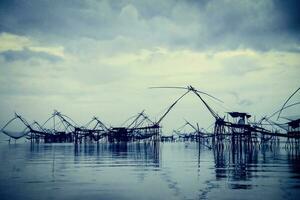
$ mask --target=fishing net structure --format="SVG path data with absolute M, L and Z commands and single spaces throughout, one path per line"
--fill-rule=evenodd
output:
M 55 110 L 53 114 L 43 123 L 34 122 L 30 124 L 22 117 L 16 113 L 12 119 L 7 122 L 0 132 L 12 138 L 17 139 L 24 137 L 32 141 L 59 142 L 74 142 L 98 141 L 103 138 L 107 141 L 111 142 L 120 141 L 130 141 L 147 139 L 152 140 L 157 140 L 161 135 L 161 122 L 178 102 L 189 93 L 196 95 L 200 101 L 204 104 L 204 106 L 215 119 L 215 122 L 210 125 L 207 129 L 200 128 L 198 124 L 194 125 L 187 121 L 184 125 L 177 130 L 174 130 L 175 136 L 180 137 L 188 137 L 192 138 L 207 137 L 213 137 L 222 140 L 226 137 L 227 139 L 230 134 L 234 136 L 239 135 L 243 137 L 256 137 L 259 132 L 262 135 L 286 137 L 300 138 L 300 119 L 298 111 L 295 107 L 300 105 L 300 102 L 295 94 L 299 94 L 300 88 L 297 89 L 284 103 L 281 108 L 272 114 L 264 117 L 257 121 L 248 121 L 251 115 L 241 112 L 227 112 L 227 118 L 219 115 L 217 111 L 210 107 L 209 102 L 203 97 L 208 97 L 214 102 L 223 103 L 223 101 L 207 93 L 198 90 L 191 86 L 186 87 L 151 87 L 154 88 L 167 88 L 184 90 L 184 93 L 172 103 L 158 120 L 152 121 L 143 111 L 131 117 L 118 127 L 108 127 L 96 117 L 83 126 L 79 125 L 69 117 Z M 212 132 L 208 132 L 209 127 L 213 129 Z M 280 116 L 283 112 L 286 117 Z M 292 116 L 286 116 L 296 113 Z M 229 120 L 228 113 L 231 117 Z
M 106 132 L 109 131 L 109 128 L 101 121 L 96 117 L 92 117 L 94 118 L 85 125 L 80 128 L 90 130 L 96 130 L 105 132 L 106 130 Z
M 29 134 L 30 133 L 30 129 L 19 116 L 17 116 L 15 117 L 6 123 L 6 124 L 1 130 L 1 132 L 8 136 L 12 138 L 17 139 L 21 138 Z

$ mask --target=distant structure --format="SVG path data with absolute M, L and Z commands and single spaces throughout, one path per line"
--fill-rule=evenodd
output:
M 250 123 L 248 119 L 252 116 L 249 113 L 233 111 L 235 112 L 228 112 L 229 117 L 225 121 L 225 117 L 220 117 L 216 111 L 207 103 L 201 95 L 205 95 L 215 100 L 222 102 L 222 101 L 215 97 L 207 93 L 200 91 L 196 89 L 191 85 L 186 87 L 152 87 L 155 88 L 172 89 L 176 89 L 187 90 L 180 98 L 180 99 L 188 93 L 191 92 L 197 96 L 201 101 L 210 113 L 215 119 L 213 133 L 207 135 L 213 138 L 212 139 L 213 144 L 221 143 L 225 140 L 236 141 L 242 142 L 241 141 L 250 143 L 252 142 L 256 142 L 260 139 L 264 141 L 274 138 L 283 137 L 290 139 L 299 139 L 299 129 L 296 128 L 299 127 L 298 121 L 287 123 L 283 125 L 288 125 L 291 127 L 292 123 L 294 128 L 290 128 L 289 132 L 286 128 L 286 133 L 280 133 L 274 132 L 257 125 L 260 123 Z M 293 95 L 300 90 L 300 88 L 293 93 Z M 273 123 L 271 125 L 277 125 L 279 124 Z M 286 103 L 282 106 L 285 107 Z M 187 137 L 186 133 L 184 137 Z M 289 96 L 288 100 L 291 98 Z
M 109 127 L 95 116 L 86 125 L 79 125 L 69 117 L 55 110 L 51 116 L 42 124 L 35 121 L 31 124 L 21 116 L 15 113 L 15 117 L 8 121 L 6 125 L 1 130 L 1 132 L 12 138 L 17 139 L 24 137 L 32 142 L 59 143 L 63 143 L 67 142 L 76 144 L 81 143 L 105 141 L 103 142 L 115 142 L 148 141 L 174 141 L 177 139 L 185 141 L 196 141 L 204 144 L 211 139 L 213 145 L 217 145 L 227 141 L 235 142 L 257 143 L 259 140 L 263 142 L 268 141 L 275 138 L 282 137 L 288 138 L 288 141 L 292 140 L 298 143 L 300 136 L 300 119 L 287 120 L 289 122 L 282 124 L 276 123 L 270 119 L 278 113 L 278 119 L 283 110 L 292 106 L 300 104 L 299 102 L 289 105 L 287 103 L 300 89 L 299 87 L 286 101 L 281 109 L 269 116 L 263 118 L 257 122 L 250 122 L 251 115 L 245 112 L 232 111 L 227 113 L 227 117 L 222 117 L 204 100 L 203 95 L 217 101 L 222 102 L 221 100 L 209 94 L 196 89 L 192 85 L 185 87 L 153 87 L 151 88 L 174 89 L 186 90 L 185 92 L 170 105 L 157 122 L 153 121 L 146 115 L 144 110 L 141 112 L 125 121 L 123 125 L 119 126 L 113 126 Z M 212 134 L 203 128 L 199 128 L 199 124 L 193 125 L 187 120 L 183 127 L 190 126 L 194 131 L 187 133 L 183 133 L 179 130 L 175 131 L 175 135 L 167 136 L 161 135 L 161 122 L 170 112 L 179 101 L 189 93 L 192 93 L 197 96 L 215 120 Z M 10 131 L 9 126 L 17 120 L 19 121 L 26 127 L 21 131 Z M 275 126 L 284 130 L 285 132 L 281 133 L 274 129 Z M 274 128 L 272 130 L 265 128 L 266 124 Z
M 287 123 L 288 125 L 288 130 L 287 134 L 291 137 L 299 139 L 300 137 L 300 119 L 295 119 L 297 120 L 293 120 Z
M 156 122 L 151 121 L 147 115 L 143 111 L 136 116 L 129 124 L 128 126 L 114 127 L 108 127 L 95 116 L 90 122 L 83 126 L 77 125 L 71 118 L 56 111 L 41 125 L 37 122 L 30 124 L 21 116 L 15 113 L 15 117 L 8 121 L 8 122 L 1 130 L 1 132 L 12 138 L 17 139 L 24 137 L 33 142 L 58 143 L 72 142 L 76 143 L 89 142 L 96 142 L 103 140 L 109 142 L 125 142 L 141 140 L 159 141 L 161 126 Z M 23 131 L 8 131 L 7 128 L 10 124 L 18 119 L 25 127 Z

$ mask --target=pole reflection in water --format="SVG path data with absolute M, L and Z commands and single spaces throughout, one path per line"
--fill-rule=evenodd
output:
M 0 144 L 0 199 L 7 199 L 256 199 L 261 196 L 267 199 L 296 199 L 300 194 L 300 162 L 299 149 L 288 148 L 283 144 L 263 145 L 243 143 L 217 145 L 216 148 L 210 149 L 200 144 L 194 142 L 178 143 L 170 143 L 139 142 L 135 143 L 116 143 L 82 144 L 78 145 L 68 144 Z
M 300 193 L 295 189 L 300 187 L 300 166 L 299 147 L 291 149 L 284 148 L 284 144 L 275 143 L 271 145 L 269 144 L 264 144 L 260 145 L 251 143 L 241 142 L 243 143 L 233 143 L 218 146 L 213 150 L 215 166 L 215 174 L 217 182 L 226 181 L 226 185 L 229 189 L 239 191 L 235 194 L 243 193 L 246 195 L 241 197 L 244 199 L 250 199 L 258 195 L 270 196 L 275 199 L 287 198 L 288 199 L 295 199 Z M 247 192 L 239 192 L 244 189 L 251 191 L 251 193 Z M 227 195 L 224 192 L 224 197 Z
M 116 163 L 116 165 L 120 166 L 129 164 L 137 166 L 146 166 L 159 167 L 159 149 L 160 143 L 122 143 L 103 143 L 92 145 L 74 145 L 74 162 L 79 163 L 85 158 L 90 157 L 96 158 L 100 162 L 104 158 L 111 161 L 107 162 L 109 167 L 114 167 Z M 115 163 L 114 161 L 119 161 L 123 160 L 126 162 L 119 162 Z

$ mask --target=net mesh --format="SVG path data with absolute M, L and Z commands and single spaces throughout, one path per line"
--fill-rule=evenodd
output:
M 0 131 L 6 135 L 15 139 L 18 139 L 27 135 L 27 133 L 28 135 L 30 131 L 27 129 L 28 130 L 20 131 L 22 132 L 4 130 Z

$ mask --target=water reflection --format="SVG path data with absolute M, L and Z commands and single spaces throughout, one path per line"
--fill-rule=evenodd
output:
M 125 160 L 129 160 L 133 162 L 138 162 L 144 165 L 150 164 L 155 167 L 159 167 L 160 162 L 159 157 L 160 159 L 160 143 L 156 142 L 151 142 L 139 143 L 141 142 L 133 143 L 122 143 L 104 143 L 92 145 L 74 145 L 74 160 L 78 162 L 83 157 L 89 156 L 90 157 L 94 156 L 100 160 L 104 157 L 104 158 L 114 160 L 122 159 Z M 108 166 L 113 166 L 112 164 Z
M 295 199 L 300 193 L 300 160 L 299 149 L 285 148 L 283 144 L 263 145 L 249 145 L 244 143 L 233 146 L 229 144 L 220 145 L 211 150 L 196 143 L 159 143 L 148 142 L 144 143 L 105 143 L 81 145 L 65 144 L 39 144 L 32 145 L 26 144 L 0 145 L 0 158 L 2 164 L 0 168 L 0 199 L 40 199 L 40 195 L 44 194 L 47 199 L 179 199 L 253 199 L 253 195 L 263 195 L 267 198 L 278 199 Z M 15 188 L 19 192 L 14 192 Z
M 160 142 L 145 142 L 127 143 L 123 143 L 107 143 L 85 144 L 80 144 L 76 145 L 70 144 L 44 144 L 40 145 L 36 144 L 31 144 L 27 155 L 29 160 L 35 157 L 33 156 L 38 156 L 42 157 L 45 156 L 49 156 L 49 154 L 53 154 L 54 157 L 56 153 L 58 156 L 66 155 L 70 156 L 73 152 L 74 158 L 74 163 L 78 163 L 87 159 L 91 159 L 100 161 L 106 159 L 113 163 L 114 160 L 127 160 L 133 163 L 135 162 L 140 164 L 136 166 L 150 164 L 154 167 L 160 167 Z M 112 164 L 107 166 L 113 166 Z
M 251 183 L 252 180 L 264 176 L 262 172 L 273 172 L 269 169 L 275 167 L 280 170 L 285 170 L 285 164 L 288 164 L 291 169 L 292 174 L 296 173 L 299 177 L 300 169 L 300 162 L 299 151 L 296 149 L 285 151 L 280 143 L 262 145 L 245 143 L 239 143 L 241 144 L 234 145 L 230 144 L 217 146 L 213 150 L 214 159 L 215 165 L 215 172 L 216 180 L 220 181 L 223 180 L 227 180 L 231 189 L 252 189 L 252 187 L 256 187 L 257 185 Z M 280 152 L 283 150 L 285 152 Z

